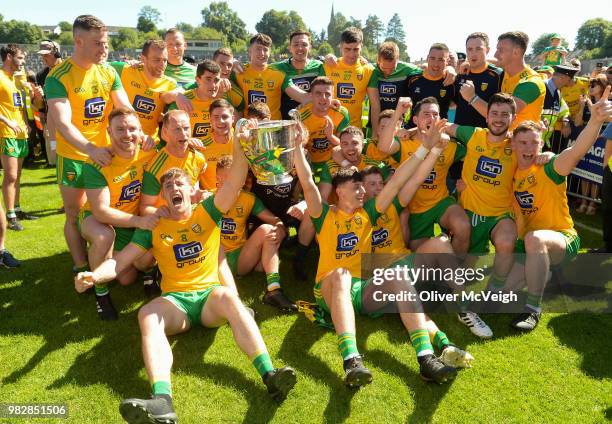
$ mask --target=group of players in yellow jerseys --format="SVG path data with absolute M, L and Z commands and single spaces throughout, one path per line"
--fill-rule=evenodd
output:
M 324 63 L 308 58 L 310 35 L 300 30 L 290 36 L 291 60 L 269 65 L 271 39 L 259 33 L 250 40 L 248 65 L 234 63 L 231 50 L 224 48 L 194 67 L 183 62 L 184 38 L 178 30 L 169 30 L 165 40 L 147 40 L 138 63 L 107 63 L 108 30 L 96 16 L 81 15 L 74 21 L 75 54 L 50 71 L 44 88 L 50 116 L 57 128 L 57 176 L 66 214 L 65 237 L 73 259 L 76 291 L 95 290 L 97 311 L 102 320 L 118 319 L 107 284 L 114 279 L 130 285 L 142 270 L 147 296 L 157 296 L 138 311 L 145 367 L 152 386 L 151 399 L 126 399 L 119 408 L 126 422 L 176 422 L 171 385 L 172 352 L 168 337 L 198 325 L 214 327 L 229 323 L 238 346 L 250 359 L 274 400 L 282 401 L 297 382 L 292 367 L 274 368 L 251 309 L 241 302 L 233 277 L 257 270 L 266 272 L 265 303 L 289 312 L 299 309 L 280 287 L 279 250 L 291 227 L 297 228 L 296 271 L 303 270 L 308 247 L 316 236 L 320 254 L 314 285 L 314 303 L 299 305 L 336 333 L 347 386 L 354 388 L 370 383 L 373 377 L 356 346 L 355 312 L 376 317 L 389 305 L 370 301 L 376 287 L 362 273 L 363 254 L 391 254 L 401 258 L 386 266 L 462 266 L 471 253 L 486 253 L 490 240 L 496 249 L 495 264 L 487 289 L 494 291 L 528 289 L 526 309 L 511 322 L 516 329 L 533 330 L 539 321 L 547 269 L 576 254 L 580 243 L 567 207 L 565 178 L 593 144 L 603 122 L 612 118 L 609 90 L 593 107 L 591 119 L 573 147 L 555 156 L 543 155 L 539 118 L 544 86 L 523 61 L 526 45 L 518 32 L 499 39 L 496 56 L 505 73 L 501 92 L 485 100 L 470 95 L 469 104 L 486 118 L 487 128 L 452 125 L 440 117 L 439 100 L 432 96 L 415 101 L 399 96 L 396 109 L 377 112 L 374 137 L 365 140 L 361 125 L 361 107 L 373 73 L 390 74 L 361 60 L 362 33 L 351 27 L 341 35 L 342 58 L 328 57 Z M 256 128 L 258 120 L 287 118 L 285 105 L 294 105 L 300 125 L 296 142 L 294 182 L 278 186 L 263 186 L 248 176 L 248 165 L 233 126 L 238 116 L 250 119 L 238 132 Z M 470 366 L 473 356 L 454 345 L 417 302 L 398 304 L 399 315 L 414 347 L 423 380 L 441 383 L 454 378 L 458 368 Z M 463 302 L 457 317 L 478 337 L 492 338 L 492 330 Z M 450 167 L 459 160 L 464 162 L 456 199 L 446 187 Z M 385 283 L 389 295 L 415 291 L 410 282 L 396 278 Z M 514 263 L 514 251 L 527 252 L 525 264 Z M 413 129 L 401 128 L 409 116 Z M 445 232 L 435 237 L 435 223 Z M 306 72 L 313 78 L 299 80 Z

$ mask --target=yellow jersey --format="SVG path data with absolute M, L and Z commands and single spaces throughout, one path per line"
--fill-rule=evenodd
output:
M 589 90 L 589 79 L 581 77 L 576 77 L 572 86 L 565 86 L 560 89 L 561 95 L 563 99 L 566 103 L 569 110 L 569 115 L 572 122 L 580 107 L 580 103 L 579 102 L 581 95 L 588 96 Z
M 399 164 L 393 157 L 384 153 L 380 150 L 378 146 L 379 140 L 374 138 L 369 138 L 365 140 L 363 145 L 362 154 L 364 154 L 372 159 L 382 161 L 386 161 L 392 168 L 396 169 Z
M 385 162 L 372 159 L 362 154 L 360 162 L 356 165 L 348 165 L 350 166 L 354 166 L 360 171 L 369 166 L 373 166 L 378 167 L 381 171 L 385 180 L 391 174 L 391 169 Z M 324 163 L 321 171 L 320 182 L 323 182 L 331 184 L 334 175 L 343 167 L 332 159 L 331 159 Z
M 266 208 L 261 201 L 252 193 L 241 190 L 236 202 L 227 212 L 223 214 L 221 226 L 221 243 L 226 252 L 231 252 L 242 247 L 247 242 L 247 221 L 250 215 L 256 216 Z
M 163 293 L 201 291 L 219 283 L 218 270 L 218 255 L 220 243 L 220 225 L 222 217 L 221 212 L 214 206 L 214 196 L 210 196 L 201 203 L 194 206 L 191 217 L 185 220 L 178 221 L 162 217 L 153 231 L 139 229 L 135 231 L 131 242 L 145 250 L 151 249 L 153 255 L 157 261 L 162 276 L 161 289 Z
M 518 169 L 514 176 L 514 197 L 522 218 L 518 220 L 519 224 L 519 237 L 523 239 L 526 233 L 538 230 L 547 230 L 560 231 L 576 235 L 573 222 L 569 210 L 568 201 L 566 193 L 567 189 L 566 177 L 558 174 L 554 168 L 555 155 L 551 161 L 544 165 L 533 165 L 526 169 Z
M 25 103 L 21 91 L 17 88 L 14 76 L 1 69 L 0 72 L 0 115 L 16 123 L 23 131 L 17 134 L 3 122 L 0 122 L 0 138 L 8 138 L 27 139 L 27 125 L 24 118 L 24 111 Z
M 437 159 L 429 175 L 422 184 L 413 197 L 408 206 L 411 213 L 422 213 L 432 208 L 442 200 L 449 196 L 446 180 L 450 168 L 453 163 L 462 160 L 465 156 L 466 150 L 465 146 L 453 142 L 449 142 L 444 150 Z M 397 163 L 402 163 L 410 158 L 422 143 L 418 140 L 414 138 L 399 140 L 399 150 L 392 156 Z
M 122 62 L 112 62 L 111 65 L 116 69 L 120 76 L 122 84 L 134 109 L 137 113 L 144 133 L 155 138 L 159 138 L 158 132 L 159 126 L 165 105 L 161 98 L 162 93 L 173 91 L 177 88 L 177 84 L 175 80 L 165 75 L 154 80 L 149 80 L 146 76 L 144 71 L 142 65 L 138 68 L 134 68 Z
M 113 157 L 110 165 L 101 167 L 90 160 L 83 165 L 84 189 L 97 189 L 108 187 L 110 195 L 110 205 L 111 207 L 133 215 L 138 215 L 140 198 L 145 165 L 155 154 L 155 150 L 144 152 L 138 147 L 133 158 L 128 159 L 117 156 Z M 92 209 L 88 199 L 82 209 L 89 211 Z
M 406 206 L 402 204 L 396 196 L 393 201 L 392 205 L 388 208 L 386 212 L 380 215 L 377 220 L 372 232 L 372 253 L 397 254 L 407 254 L 411 252 L 405 245 L 401 228 L 400 215 Z
M 207 165 L 205 172 L 200 182 L 201 189 L 212 190 L 216 188 L 216 164 L 220 157 L 226 155 L 232 155 L 233 151 L 233 128 L 229 135 L 229 141 L 226 143 L 217 143 L 214 139 L 214 132 L 211 132 L 208 137 L 202 140 L 205 147 L 205 154 Z
M 122 89 L 121 80 L 115 69 L 109 63 L 95 64 L 88 69 L 84 69 L 75 64 L 73 60 L 69 58 L 51 70 L 45 81 L 44 91 L 47 99 L 65 98 L 69 100 L 71 111 L 71 122 L 87 140 L 99 147 L 105 147 L 110 145 L 110 139 L 107 132 L 108 116 L 112 108 L 111 92 Z M 70 144 L 60 133 L 56 130 L 57 154 L 68 159 L 84 161 L 88 159 L 87 155 Z
M 325 131 L 326 119 L 315 115 L 312 111 L 312 104 L 309 103 L 298 108 L 300 120 L 308 130 L 309 136 L 309 140 L 307 144 L 307 148 L 310 154 L 311 163 L 319 164 L 330 160 L 332 156 L 332 146 L 326 136 Z M 349 117 L 347 109 L 341 105 L 340 108 L 330 108 L 327 115 L 333 121 L 334 131 L 336 135 L 349 126 Z
M 540 122 L 546 94 L 546 86 L 539 74 L 527 65 L 523 70 L 512 76 L 505 72 L 501 88 L 501 92 L 510 94 L 528 104 L 522 110 L 518 112 L 510 128 L 511 130 L 517 127 L 521 123 L 527 120 L 536 122 Z
M 487 139 L 488 129 L 465 126 L 458 126 L 456 134 L 456 139 L 465 144 L 467 149 L 462 172 L 462 179 L 466 186 L 459 199 L 463 208 L 481 216 L 498 216 L 511 211 L 512 197 L 512 182 L 517 166 L 517 159 L 511 148 L 510 139 L 506 139 L 499 143 L 490 143 Z
M 373 73 L 374 67 L 370 64 L 362 64 L 359 60 L 353 65 L 346 65 L 343 58 L 339 58 L 337 65 L 332 66 L 324 64 L 325 74 L 335 83 L 335 96 L 348 111 L 350 118 L 350 125 L 362 128 L 362 105 L 367 93 L 368 84 Z
M 270 110 L 272 120 L 282 119 L 280 110 L 282 93 L 287 88 L 294 85 L 291 79 L 287 77 L 285 73 L 279 70 L 274 65 L 269 65 L 262 71 L 257 71 L 248 64 L 244 66 L 244 71 L 239 74 L 232 73 L 232 82 L 236 84 L 241 90 L 245 103 L 245 110 L 251 103 L 262 102 L 267 104 Z
M 329 205 L 324 202 L 320 217 L 310 217 L 315 226 L 320 252 L 319 261 L 315 281 L 320 281 L 333 270 L 340 268 L 348 269 L 352 277 L 361 278 L 361 253 L 371 253 L 371 245 L 372 229 L 381 213 L 376 210 L 375 199 L 366 201 L 363 207 L 358 209 L 351 214 L 344 213 L 334 205 Z
M 142 192 L 147 195 L 154 196 L 159 196 L 157 206 L 162 205 L 164 202 L 160 195 L 161 189 L 160 180 L 162 175 L 171 168 L 179 168 L 184 170 L 191 178 L 191 183 L 195 186 L 196 182 L 202 183 L 204 173 L 206 166 L 206 160 L 203 154 L 189 147 L 184 158 L 180 158 L 172 155 L 168 152 L 167 147 L 164 147 L 149 161 L 145 169 L 143 180 Z

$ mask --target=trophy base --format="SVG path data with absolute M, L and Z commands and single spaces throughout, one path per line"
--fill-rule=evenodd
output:
M 275 175 L 271 175 L 264 179 L 257 179 L 257 182 L 262 185 L 267 185 L 271 186 L 276 185 L 287 184 L 292 182 L 293 178 L 290 174 L 284 173 L 286 174 Z

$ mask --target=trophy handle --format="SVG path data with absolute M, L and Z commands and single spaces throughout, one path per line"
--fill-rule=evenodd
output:
M 291 109 L 288 113 L 288 115 L 291 119 L 296 121 L 301 122 L 301 118 L 300 113 L 296 110 L 298 109 Z

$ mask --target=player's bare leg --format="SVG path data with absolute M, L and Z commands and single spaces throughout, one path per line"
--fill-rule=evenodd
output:
M 77 225 L 78 214 L 86 199 L 84 190 L 65 186 L 60 186 L 60 191 L 63 201 L 66 219 L 64 227 L 64 231 L 65 239 L 72 257 L 74 265 L 77 270 L 87 267 L 86 244 L 79 231 Z

